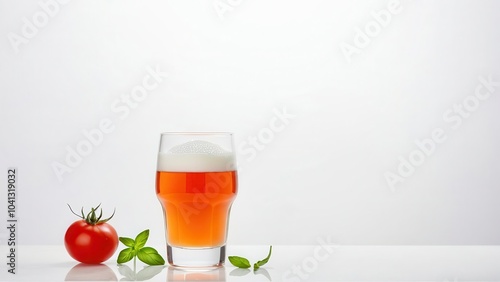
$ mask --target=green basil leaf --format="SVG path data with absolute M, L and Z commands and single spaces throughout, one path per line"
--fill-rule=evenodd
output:
M 248 259 L 242 257 L 236 256 L 229 256 L 228 258 L 231 263 L 232 264 L 237 267 L 240 268 L 247 268 L 251 267 L 251 265 L 248 260 Z
M 149 235 L 149 229 L 148 229 L 138 234 L 135 240 L 135 246 L 134 246 L 136 250 L 138 250 L 144 247 L 148 239 Z
M 269 252 L 267 257 L 264 259 L 259 261 L 254 264 L 254 271 L 258 269 L 260 267 L 264 265 L 269 261 L 272 251 L 272 246 L 270 246 Z
M 119 237 L 119 241 L 123 243 L 125 246 L 130 247 L 134 247 L 135 243 L 135 241 L 133 239 L 125 237 Z
M 130 261 L 135 255 L 135 253 L 132 248 L 127 248 L 120 251 L 120 252 L 117 259 L 117 263 L 120 264 Z
M 149 265 L 163 265 L 165 264 L 165 260 L 158 253 L 154 248 L 148 247 L 144 247 L 137 252 L 137 257 L 143 262 Z

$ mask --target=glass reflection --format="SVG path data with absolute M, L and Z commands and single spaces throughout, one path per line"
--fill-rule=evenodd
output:
M 226 281 L 226 274 L 225 267 L 221 267 L 213 269 L 201 269 L 197 270 L 177 268 L 169 265 L 167 273 L 167 281 Z

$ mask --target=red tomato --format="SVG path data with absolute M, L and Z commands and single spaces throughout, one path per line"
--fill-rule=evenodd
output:
M 70 225 L 65 234 L 65 246 L 71 257 L 80 262 L 88 264 L 98 264 L 107 260 L 114 254 L 118 246 L 118 238 L 116 230 L 109 224 L 105 222 L 111 219 L 101 220 L 95 216 L 95 210 L 94 207 L 87 217 L 81 220 L 79 220 Z M 84 216 L 78 216 L 82 218 Z

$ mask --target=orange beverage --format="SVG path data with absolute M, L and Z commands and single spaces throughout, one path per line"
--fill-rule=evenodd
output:
M 207 133 L 199 132 L 167 132 L 161 134 L 160 145 L 157 162 L 156 189 L 156 194 L 162 206 L 165 222 L 167 260 L 170 265 L 179 267 L 210 268 L 224 265 L 230 210 L 237 193 L 237 184 L 236 161 L 232 133 L 222 132 L 211 132 Z
M 236 171 L 195 172 L 157 171 L 156 184 L 156 193 L 162 205 L 165 215 L 167 234 L 167 244 L 176 247 L 199 248 L 223 246 L 226 240 L 230 208 L 237 194 L 237 176 Z

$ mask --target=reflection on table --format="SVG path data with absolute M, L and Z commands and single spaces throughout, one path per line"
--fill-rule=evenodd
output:
M 225 267 L 221 267 L 212 269 L 203 269 L 197 270 L 177 268 L 175 267 L 169 266 L 167 272 L 167 281 L 226 281 L 226 271 Z
M 65 278 L 65 281 L 118 281 L 116 276 L 112 269 L 108 266 L 104 264 L 92 265 L 80 263 L 75 266 L 69 270 Z

